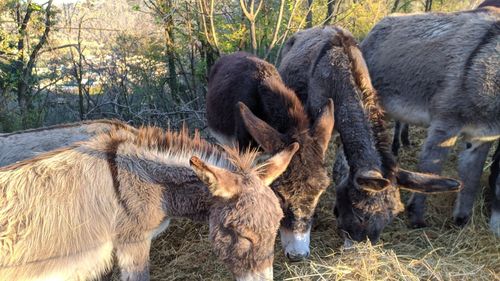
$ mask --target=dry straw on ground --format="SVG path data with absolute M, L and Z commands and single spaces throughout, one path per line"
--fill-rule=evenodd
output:
M 400 215 L 384 232 L 380 244 L 372 246 L 368 243 L 360 243 L 349 249 L 342 249 L 343 241 L 337 233 L 332 208 L 334 196 L 333 187 L 323 196 L 317 211 L 315 222 L 312 232 L 312 255 L 308 262 L 292 263 L 286 262 L 277 238 L 274 270 L 275 280 L 500 280 L 500 239 L 493 236 L 488 229 L 489 206 L 483 200 L 488 196 L 487 179 L 489 172 L 485 171 L 481 183 L 482 191 L 477 201 L 471 223 L 464 230 L 454 226 L 451 220 L 452 206 L 455 195 L 431 195 L 428 206 L 428 221 L 431 227 L 415 230 L 409 229 L 404 214 Z M 151 254 L 151 280 L 231 280 L 230 274 L 211 252 L 206 225 L 185 220 L 177 220 L 153 244 Z M 400 162 L 403 167 L 415 169 L 419 151 L 425 135 L 425 131 L 412 128 L 413 146 L 401 151 Z M 455 176 L 456 156 L 455 151 L 446 167 L 444 174 Z M 403 192 L 404 200 L 408 198 L 408 192 Z M 329 156 L 333 162 L 333 150 Z

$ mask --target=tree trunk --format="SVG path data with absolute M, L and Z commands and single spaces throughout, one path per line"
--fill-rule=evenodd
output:
M 255 23 L 256 25 L 256 18 L 258 14 L 262 7 L 263 1 L 264 0 L 260 0 L 257 7 L 255 7 L 255 0 L 250 0 L 250 1 L 249 5 L 244 2 L 244 0 L 240 0 L 240 5 L 244 14 L 248 20 L 250 24 L 250 35 L 251 37 L 252 51 L 255 56 L 257 53 L 257 47 L 256 28 Z
M 256 31 L 255 20 L 252 20 L 250 23 L 251 40 L 252 48 L 252 52 L 255 56 L 257 53 L 257 47 Z
M 335 4 L 335 0 L 328 0 L 327 5 L 327 12 L 326 17 L 324 23 L 324 25 L 330 25 L 332 21 L 334 9 Z
M 432 0 L 426 0 L 425 5 L 425 12 L 430 12 L 432 9 Z
M 42 47 L 46 43 L 52 24 L 51 19 L 51 9 L 53 0 L 48 0 L 45 12 L 45 19 L 43 32 L 37 44 L 33 48 L 28 58 L 26 55 L 25 40 L 27 40 L 27 29 L 33 10 L 32 6 L 32 1 L 27 1 L 27 11 L 21 19 L 21 6 L 18 2 L 15 7 L 16 18 L 18 29 L 18 34 L 19 38 L 17 44 L 17 49 L 18 53 L 15 65 L 16 72 L 18 76 L 17 87 L 17 99 L 21 115 L 22 125 L 25 129 L 34 125 L 32 121 L 35 120 L 31 115 L 34 109 L 33 98 L 29 92 L 32 81 L 33 69 L 35 65 Z
M 168 12 L 165 24 L 166 49 L 167 63 L 169 74 L 168 82 L 171 93 L 175 100 L 177 100 L 178 90 L 178 85 L 177 80 L 175 60 L 174 30 L 174 24 L 172 12 L 173 8 L 171 0 L 166 2 L 168 6 Z
M 391 13 L 395 13 L 398 9 L 398 8 L 400 1 L 401 0 L 395 0 L 394 4 L 391 10 Z
M 82 41 L 81 38 L 81 32 L 82 28 L 83 16 L 80 20 L 78 28 L 77 46 L 78 58 L 78 63 L 74 66 L 75 68 L 75 77 L 77 81 L 78 88 L 79 104 L 79 110 L 80 120 L 84 120 L 85 118 L 85 113 L 83 101 L 83 87 L 82 83 L 83 77 L 83 56 L 81 46 Z
M 306 28 L 312 28 L 313 24 L 313 16 L 312 9 L 313 1 L 315 0 L 308 0 L 307 3 L 307 8 L 306 23 Z

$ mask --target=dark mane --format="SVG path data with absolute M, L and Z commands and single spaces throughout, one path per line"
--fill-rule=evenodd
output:
M 338 33 L 338 37 L 343 48 L 349 59 L 351 66 L 351 72 L 357 86 L 360 90 L 362 95 L 362 103 L 368 115 L 372 128 L 372 132 L 376 142 L 377 149 L 382 159 L 382 163 L 384 172 L 384 177 L 391 180 L 395 179 L 395 173 L 397 169 L 397 163 L 390 149 L 391 141 L 384 119 L 384 112 L 379 102 L 377 93 L 371 82 L 369 72 L 358 45 L 356 41 L 352 36 L 347 34 L 341 29 L 337 28 Z
M 493 7 L 500 8 L 500 1 L 498 0 L 486 0 L 482 2 L 477 8 L 489 7 Z

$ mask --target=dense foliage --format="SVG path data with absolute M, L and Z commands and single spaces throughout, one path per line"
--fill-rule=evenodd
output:
M 410 12 L 430 10 L 449 11 L 468 9 L 476 6 L 481 1 L 439 0 L 284 0 L 277 1 L 251 0 L 126 0 L 113 1 L 97 0 L 75 1 L 62 1 L 0 0 L 0 132 L 58 123 L 97 118 L 117 118 L 133 122 L 177 126 L 180 121 L 187 121 L 199 127 L 204 127 L 204 97 L 206 90 L 207 71 L 221 54 L 242 50 L 254 53 L 276 64 L 283 42 L 297 30 L 318 25 L 333 24 L 347 28 L 360 40 L 377 21 L 392 12 Z

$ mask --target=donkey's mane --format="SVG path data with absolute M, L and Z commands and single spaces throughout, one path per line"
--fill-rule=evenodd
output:
M 357 87 L 360 88 L 363 107 L 368 114 L 369 120 L 372 126 L 373 135 L 375 139 L 377 150 L 379 151 L 386 174 L 385 176 L 389 178 L 393 176 L 397 167 L 397 163 L 390 150 L 390 139 L 384 119 L 384 112 L 379 101 L 377 92 L 373 86 L 367 66 L 357 43 L 353 36 L 347 33 L 342 29 L 336 28 L 342 46 L 349 59 L 351 67 L 351 72 Z
M 288 111 L 288 116 L 293 122 L 295 127 L 300 131 L 307 130 L 309 125 L 309 119 L 303 106 L 301 102 L 298 97 L 293 90 L 289 88 L 284 84 L 282 80 L 275 77 L 268 77 L 263 81 L 263 85 L 267 87 L 274 93 L 275 93 L 280 100 L 280 103 L 285 105 Z
M 88 120 L 70 123 L 61 124 L 25 130 L 17 131 L 10 133 L 0 134 L 0 137 L 8 137 L 14 135 L 22 134 L 27 133 L 31 133 L 52 130 L 57 129 L 77 127 L 83 125 L 89 125 L 97 123 L 101 123 L 108 124 L 114 126 L 118 128 L 126 129 L 131 128 L 125 123 L 118 120 L 112 119 L 98 119 L 96 120 Z
M 255 149 L 247 149 L 246 151 L 240 152 L 239 148 L 234 148 L 227 146 L 220 146 L 212 144 L 201 138 L 199 131 L 195 130 L 194 135 L 191 137 L 187 126 L 183 126 L 179 131 L 164 130 L 160 128 L 147 126 L 139 128 L 132 141 L 137 146 L 160 151 L 170 157 L 180 160 L 188 160 L 194 155 L 217 166 L 235 171 L 246 172 L 257 172 L 261 167 L 261 165 L 256 165 L 256 159 L 259 152 Z M 119 136 L 115 132 L 111 131 L 109 135 L 112 139 Z

